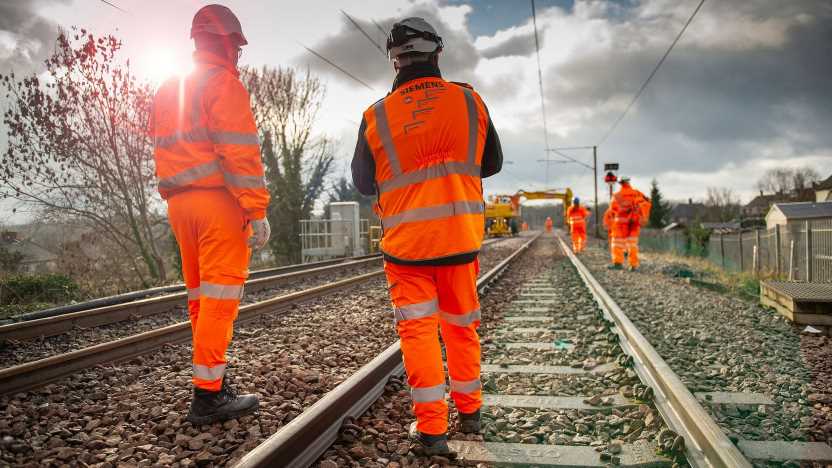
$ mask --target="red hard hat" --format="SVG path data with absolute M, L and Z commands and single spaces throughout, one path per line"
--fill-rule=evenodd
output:
M 241 23 L 230 9 L 222 5 L 212 4 L 204 7 L 197 11 L 193 19 L 191 28 L 190 37 L 194 38 L 196 34 L 205 33 L 223 36 L 230 36 L 237 35 L 240 45 L 246 45 L 248 43 L 242 31 Z

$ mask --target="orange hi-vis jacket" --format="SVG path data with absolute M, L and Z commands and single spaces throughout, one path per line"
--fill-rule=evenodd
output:
M 586 219 L 589 215 L 589 212 L 583 205 L 577 206 L 572 205 L 567 211 L 567 217 L 570 224 L 573 228 L 577 226 L 580 227 L 585 227 Z
M 365 111 L 366 129 L 364 133 L 375 163 L 375 178 L 379 194 L 378 207 L 384 233 L 380 247 L 384 255 L 402 263 L 441 259 L 467 253 L 475 253 L 480 249 L 484 232 L 484 208 L 481 178 L 481 164 L 489 120 L 485 106 L 477 93 L 469 86 L 450 82 L 431 76 L 408 81 Z
M 613 224 L 620 225 L 640 226 L 646 222 L 650 212 L 651 207 L 651 203 L 645 195 L 628 184 L 624 184 L 619 191 L 614 194 L 610 206 L 611 215 Z
M 261 161 L 258 134 L 251 108 L 249 95 L 238 78 L 238 72 L 233 64 L 213 54 L 198 50 L 194 55 L 196 69 L 185 78 L 171 78 L 161 85 L 155 97 L 150 127 L 155 146 L 156 173 L 159 181 L 159 192 L 164 199 L 189 189 L 226 188 L 237 201 L 248 219 L 263 219 L 270 199 L 264 180 L 264 169 Z

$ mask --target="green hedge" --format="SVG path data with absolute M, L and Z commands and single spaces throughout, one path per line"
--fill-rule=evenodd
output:
M 15 274 L 0 279 L 0 305 L 4 305 L 40 303 L 59 303 L 69 301 L 77 297 L 79 293 L 79 286 L 68 276 L 57 274 L 29 275 Z

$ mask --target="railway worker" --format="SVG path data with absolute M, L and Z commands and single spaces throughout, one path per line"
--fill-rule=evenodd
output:
M 552 232 L 553 226 L 553 222 L 551 218 L 552 217 L 547 216 L 545 222 L 545 228 L 546 232 Z
M 387 40 L 387 51 L 396 73 L 391 92 L 364 111 L 351 168 L 354 184 L 363 195 L 378 194 L 377 212 L 384 228 L 381 244 L 394 312 L 416 419 L 410 431 L 426 455 L 452 455 L 447 445 L 448 407 L 445 398 L 445 378 L 438 334 L 439 328 L 445 345 L 451 394 L 460 413 L 460 431 L 466 433 L 479 432 L 481 402 L 479 325 L 480 311 L 476 282 L 479 268 L 478 255 L 483 238 L 484 206 L 481 179 L 499 173 L 503 162 L 499 139 L 484 102 L 469 84 L 445 81 L 437 64 L 444 44 L 434 28 L 422 18 L 409 17 L 394 24 Z
M 630 271 L 636 270 L 639 266 L 638 249 L 638 239 L 641 225 L 648 219 L 651 206 L 649 199 L 641 192 L 631 187 L 629 177 L 622 177 L 619 182 L 621 186 L 620 190 L 613 195 L 608 212 L 605 216 L 605 224 L 610 232 L 610 241 L 612 261 L 611 269 L 623 269 L 624 255 L 626 250 Z
M 580 199 L 575 197 L 572 205 L 567 211 L 567 217 L 569 221 L 571 239 L 572 237 L 573 251 L 578 254 L 583 251 L 586 241 L 587 234 L 586 231 L 586 220 L 591 212 L 586 207 L 580 204 Z
M 180 248 L 183 274 L 188 292 L 188 305 L 193 337 L 193 395 L 187 420 L 196 425 L 234 418 L 253 412 L 259 407 L 257 395 L 237 395 L 226 376 L 226 351 L 230 341 L 246 276 L 251 249 L 264 247 L 271 232 L 265 215 L 270 195 L 265 186 L 257 132 L 247 92 L 238 78 L 237 62 L 242 48 L 247 42 L 238 19 L 227 7 L 208 4 L 194 15 L 190 35 L 195 41 L 194 70 L 188 77 L 170 79 L 161 85 L 154 100 L 150 125 L 155 147 L 156 172 L 161 196 L 167 201 L 170 224 Z

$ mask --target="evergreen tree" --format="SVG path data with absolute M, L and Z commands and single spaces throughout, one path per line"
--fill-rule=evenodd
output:
M 668 224 L 670 212 L 670 207 L 668 203 L 664 201 L 661 193 L 659 189 L 657 180 L 653 179 L 651 183 L 651 188 L 650 197 L 652 205 L 649 217 L 648 227 L 658 229 L 662 228 Z

